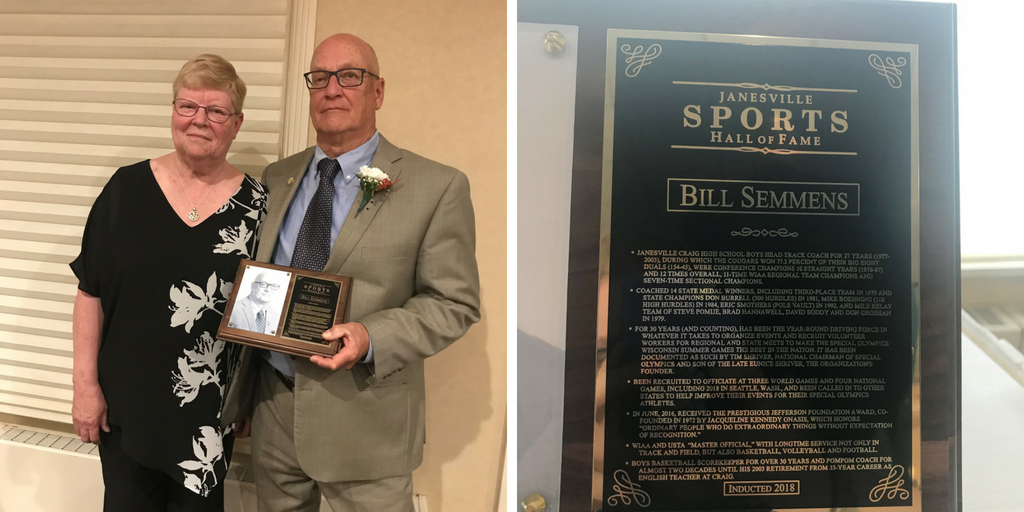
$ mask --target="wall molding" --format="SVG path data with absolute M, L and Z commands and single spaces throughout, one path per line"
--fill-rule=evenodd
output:
M 282 123 L 280 153 L 281 158 L 297 153 L 308 147 L 309 97 L 302 75 L 307 69 L 314 50 L 317 8 L 317 0 L 291 0 L 290 7 L 285 69 L 284 93 L 282 109 Z
M 1024 256 L 1018 255 L 1001 255 L 999 256 L 967 256 L 961 257 L 961 272 L 964 277 L 1019 277 L 1024 276 Z

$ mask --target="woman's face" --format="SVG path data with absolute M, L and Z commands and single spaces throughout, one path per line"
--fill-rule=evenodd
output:
M 243 118 L 241 112 L 231 116 L 222 123 L 213 122 L 209 119 L 207 109 L 199 107 L 194 116 L 188 117 L 180 114 L 172 107 L 172 137 L 176 152 L 190 160 L 199 160 L 216 161 L 224 159 L 242 124 Z M 174 101 L 187 100 L 202 107 L 217 108 L 235 112 L 230 96 L 224 91 L 213 89 L 189 89 L 181 88 Z

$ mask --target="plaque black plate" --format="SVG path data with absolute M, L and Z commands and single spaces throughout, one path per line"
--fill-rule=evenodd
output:
M 282 336 L 293 339 L 325 345 L 330 344 L 319 335 L 334 325 L 334 320 L 341 296 L 342 283 L 299 274 L 296 274 L 284 323 L 282 329 Z
M 913 382 L 916 335 L 914 253 L 917 243 L 917 48 L 912 45 L 609 30 L 605 163 L 605 223 L 610 243 L 602 259 L 608 270 L 607 325 L 606 338 L 603 421 L 598 416 L 596 457 L 605 461 L 594 477 L 607 510 L 677 510 L 913 506 L 911 476 L 915 470 Z

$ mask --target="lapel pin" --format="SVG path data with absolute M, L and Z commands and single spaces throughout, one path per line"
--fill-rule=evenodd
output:
M 294 177 L 289 177 L 286 184 L 289 185 L 291 185 L 294 181 Z

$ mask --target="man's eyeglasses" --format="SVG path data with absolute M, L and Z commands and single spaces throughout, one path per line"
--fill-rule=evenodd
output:
M 276 291 L 280 289 L 280 284 L 274 284 L 262 282 L 256 282 L 260 289 L 272 291 Z
M 208 120 L 215 123 L 224 123 L 229 118 L 235 114 L 226 108 L 218 106 L 202 106 L 189 100 L 183 99 L 177 99 L 172 104 L 176 113 L 185 117 L 192 117 L 196 115 L 200 109 L 205 109 Z
M 379 79 L 379 76 L 362 68 L 347 68 L 334 71 L 311 71 L 304 74 L 306 82 L 307 88 L 312 90 L 326 88 L 329 84 L 331 76 L 336 76 L 338 83 L 341 87 L 356 87 L 362 84 L 366 74 Z

